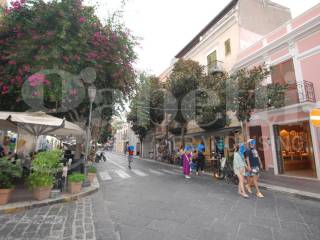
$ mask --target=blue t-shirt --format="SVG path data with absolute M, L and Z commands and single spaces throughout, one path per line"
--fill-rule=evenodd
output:
M 245 153 L 245 156 L 249 158 L 249 160 L 251 168 L 260 167 L 260 164 L 257 150 L 254 148 L 249 148 L 251 149 L 247 149 Z
M 203 144 L 199 144 L 197 148 L 199 149 L 197 149 L 199 153 L 200 151 L 201 153 L 205 151 L 205 146 Z

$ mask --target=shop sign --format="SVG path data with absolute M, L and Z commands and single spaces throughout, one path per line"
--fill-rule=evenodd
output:
M 320 109 L 313 109 L 312 111 L 311 109 L 310 116 L 310 120 L 312 124 L 316 127 L 320 127 Z

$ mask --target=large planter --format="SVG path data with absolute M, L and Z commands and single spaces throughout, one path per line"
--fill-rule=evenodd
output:
M 82 188 L 82 182 L 69 182 L 68 185 L 68 192 L 72 194 L 78 193 L 81 192 Z
M 88 173 L 88 179 L 91 184 L 92 184 L 96 176 L 96 173 Z
M 8 203 L 11 197 L 11 195 L 13 191 L 13 189 L 0 189 L 0 205 L 3 205 Z
M 38 187 L 40 188 L 35 188 L 32 193 L 33 193 L 33 196 L 36 200 L 41 201 L 49 198 L 50 196 L 52 187 Z

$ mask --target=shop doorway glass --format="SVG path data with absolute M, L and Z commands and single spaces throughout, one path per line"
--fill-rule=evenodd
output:
M 302 122 L 300 123 L 291 124 L 285 125 L 279 125 L 275 127 L 276 131 L 276 140 L 278 151 L 278 161 L 280 173 L 287 175 L 301 177 L 316 178 L 316 170 L 311 137 L 309 123 L 307 122 Z

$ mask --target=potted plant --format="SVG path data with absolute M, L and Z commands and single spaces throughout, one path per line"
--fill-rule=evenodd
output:
M 49 198 L 54 182 L 54 176 L 60 171 L 62 171 L 62 165 L 58 162 L 60 161 L 62 152 L 58 150 L 53 150 L 55 151 L 43 152 L 37 153 L 37 154 L 31 164 L 31 173 L 29 176 L 27 181 L 29 190 L 33 191 L 33 195 L 36 200 L 43 200 Z
M 91 184 L 93 183 L 95 176 L 96 178 L 96 174 L 97 170 L 96 167 L 93 166 L 89 166 L 88 169 L 88 179 Z
M 81 192 L 82 186 L 82 184 L 85 179 L 85 175 L 80 173 L 72 173 L 72 174 L 68 176 L 68 191 L 72 194 Z
M 51 191 L 53 185 L 54 179 L 52 175 L 38 173 L 34 172 L 35 173 L 31 173 L 28 178 L 28 184 L 29 190 L 31 190 L 35 199 L 39 201 L 49 198 Z
M 11 163 L 9 159 L 5 158 L 0 158 L 0 205 L 3 205 L 8 203 L 10 199 L 11 195 L 12 192 L 14 188 L 13 181 L 14 178 L 21 177 L 22 172 L 20 164 L 18 162 L 15 164 Z

